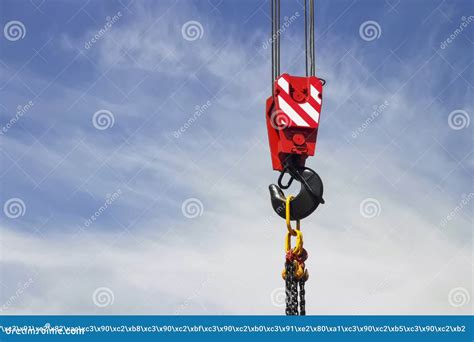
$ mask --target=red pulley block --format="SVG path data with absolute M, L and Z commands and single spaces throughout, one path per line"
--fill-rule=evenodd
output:
M 285 73 L 276 79 L 274 86 L 274 95 L 268 98 L 266 102 L 266 118 L 273 169 L 281 172 L 284 168 L 286 163 L 291 159 L 295 166 L 304 167 L 306 158 L 314 155 L 322 103 L 322 99 L 323 81 L 314 76 L 304 77 L 291 76 Z

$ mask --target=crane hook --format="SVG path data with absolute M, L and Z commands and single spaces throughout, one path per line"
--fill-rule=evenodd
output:
M 297 167 L 286 167 L 281 173 L 278 181 L 278 185 L 272 183 L 269 187 L 270 195 L 273 209 L 280 217 L 285 218 L 286 206 L 286 197 L 282 190 L 288 188 L 294 179 L 298 180 L 301 184 L 301 188 L 299 192 L 290 203 L 291 220 L 300 220 L 308 216 L 321 204 L 325 203 L 322 197 L 323 193 L 323 184 L 321 179 L 315 171 L 306 167 L 295 168 Z M 291 177 L 286 185 L 281 184 L 283 176 L 287 171 Z

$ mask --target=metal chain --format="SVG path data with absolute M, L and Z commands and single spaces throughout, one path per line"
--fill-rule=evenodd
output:
M 293 270 L 292 263 L 287 261 L 285 263 L 285 271 L 286 275 L 285 280 L 286 305 L 286 315 L 291 315 L 293 314 L 292 309 L 292 291 L 291 287 Z
M 295 278 L 294 277 L 292 284 L 292 297 L 293 301 L 292 302 L 292 307 L 293 315 L 298 315 L 298 291 L 297 282 Z
M 306 315 L 305 300 L 305 285 L 306 279 L 297 280 L 295 276 L 295 266 L 293 261 L 289 261 L 287 260 L 285 264 L 286 277 L 285 280 L 286 304 L 286 315 L 299 315 L 303 316 Z
M 300 315 L 302 316 L 306 315 L 305 304 L 305 280 L 300 280 L 299 283 L 300 304 Z
M 286 303 L 286 315 L 298 315 L 298 294 L 297 281 L 295 277 L 295 267 L 293 261 L 288 260 L 285 262 L 285 266 L 286 276 L 285 281 Z

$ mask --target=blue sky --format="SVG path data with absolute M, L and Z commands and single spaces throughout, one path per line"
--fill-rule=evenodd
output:
M 0 40 L 0 117 L 1 121 L 0 160 L 2 254 L 0 299 L 8 313 L 283 313 L 275 296 L 283 285 L 279 275 L 283 257 L 284 222 L 272 212 L 266 187 L 278 177 L 271 169 L 264 115 L 264 102 L 270 93 L 270 51 L 262 46 L 269 37 L 269 3 L 265 1 L 4 1 L 0 1 L 0 18 L 4 30 Z M 316 74 L 327 80 L 316 155 L 307 164 L 318 171 L 325 184 L 326 204 L 302 224 L 309 258 L 308 311 L 323 313 L 468 313 L 472 294 L 472 143 L 473 7 L 470 1 L 316 1 Z M 304 72 L 302 1 L 282 1 L 282 21 L 298 12 L 298 17 L 282 35 L 282 71 L 297 75 Z M 106 288 L 112 302 L 105 306 L 96 305 L 95 290 Z M 5 30 L 12 21 L 21 22 L 22 39 Z M 182 28 L 189 22 L 197 23 L 198 37 L 186 36 Z M 366 22 L 375 22 L 376 36 L 361 33 Z M 13 198 L 21 206 L 18 216 L 6 204 Z M 19 297 L 14 295 L 29 278 L 33 280 Z M 466 302 L 452 305 L 457 292 Z M 365 203 L 371 203 L 376 214 L 366 213 Z M 104 119 L 105 127 L 93 119 L 95 113 Z M 247 270 L 257 257 L 260 267 Z M 20 116 L 17 106 L 28 107 Z

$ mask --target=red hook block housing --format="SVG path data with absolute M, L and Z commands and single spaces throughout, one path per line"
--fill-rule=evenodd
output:
M 285 73 L 280 76 L 275 82 L 274 87 L 274 95 L 268 98 L 266 102 L 266 118 L 269 140 L 272 164 L 274 170 L 282 171 L 286 163 L 290 159 L 296 162 L 296 166 L 304 167 L 307 156 L 313 156 L 315 152 L 320 113 L 321 114 L 323 82 L 315 76 L 303 77 L 291 76 Z

